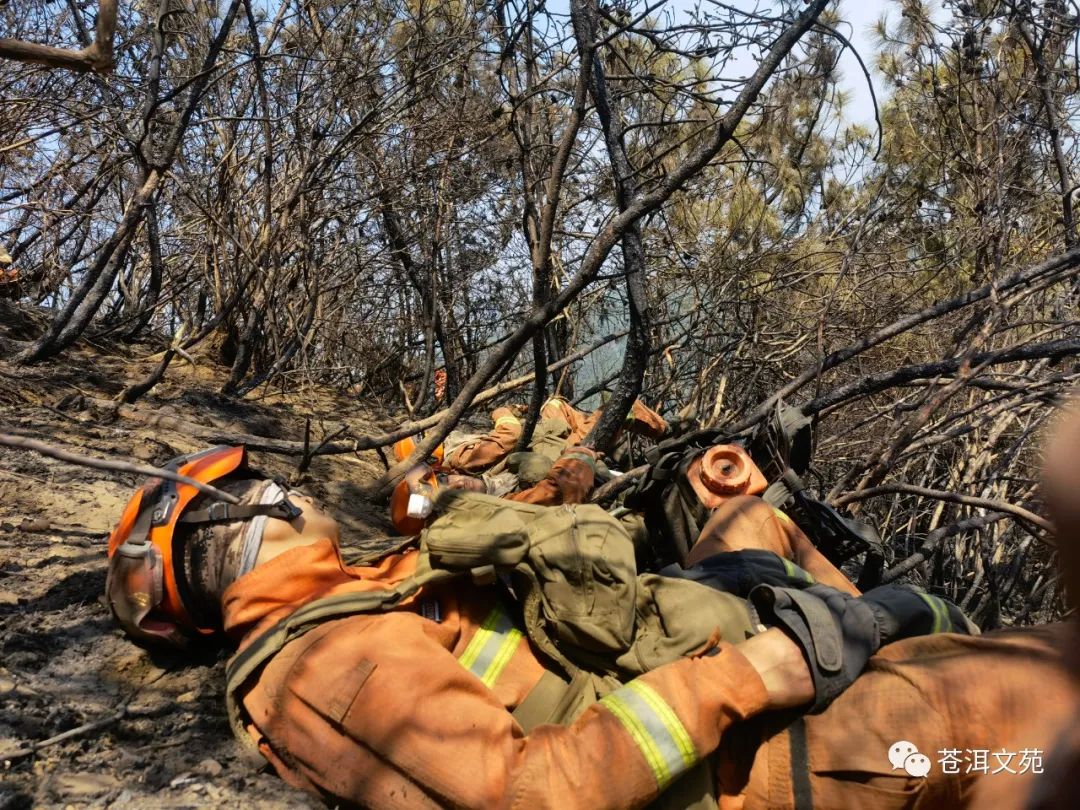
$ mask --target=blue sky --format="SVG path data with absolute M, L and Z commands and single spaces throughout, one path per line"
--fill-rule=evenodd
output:
M 884 12 L 894 18 L 899 12 L 898 4 L 893 0 L 840 0 L 840 16 L 846 24 L 841 32 L 846 36 L 859 51 L 871 72 L 880 104 L 882 95 L 879 79 L 873 72 L 874 52 L 874 41 L 873 28 Z M 846 88 L 851 94 L 848 116 L 853 122 L 872 124 L 874 119 L 870 92 L 856 58 L 847 51 L 840 62 Z M 769 14 L 777 4 L 771 0 L 725 0 L 729 5 L 746 10 L 756 9 Z M 692 9 L 697 2 L 706 7 L 708 0 L 668 0 L 664 10 L 676 13 Z M 548 10 L 557 14 L 569 14 L 569 0 L 548 0 L 546 6 Z M 753 69 L 749 54 L 746 63 L 748 73 Z M 940 0 L 932 0 L 932 5 L 940 6 Z
M 840 16 L 850 27 L 850 31 L 842 31 L 859 51 L 871 74 L 880 104 L 883 96 L 880 81 L 873 68 L 874 60 L 874 36 L 871 30 L 884 13 L 893 18 L 897 13 L 896 4 L 884 0 L 841 0 Z M 871 95 L 862 72 L 855 57 L 847 51 L 842 58 L 841 64 L 847 89 L 852 93 L 849 117 L 860 124 L 873 122 Z

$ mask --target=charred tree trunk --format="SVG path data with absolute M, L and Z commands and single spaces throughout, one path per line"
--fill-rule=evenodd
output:
M 610 453 L 627 414 L 641 390 L 650 351 L 650 318 L 644 281 L 646 266 L 640 219 L 635 219 L 622 234 L 621 245 L 627 300 L 629 332 L 621 371 L 610 399 L 606 404 L 599 420 L 584 440 L 585 445 Z M 626 151 L 622 118 L 609 93 L 600 54 L 592 49 L 589 89 L 601 124 L 614 182 L 616 203 L 620 213 L 625 212 L 639 197 L 635 175 Z M 599 12 L 595 0 L 572 0 L 571 7 L 575 34 L 580 52 L 597 42 L 599 34 Z
M 192 82 L 183 111 L 170 131 L 163 147 L 157 155 L 145 156 L 139 186 L 129 199 L 119 225 L 101 247 L 93 264 L 89 267 L 80 284 L 63 310 L 58 313 L 43 336 L 14 359 L 19 363 L 30 364 L 54 356 L 70 346 L 85 330 L 112 288 L 126 250 L 139 227 L 164 175 L 175 159 L 191 118 L 206 89 L 240 6 L 240 0 L 232 0 L 217 34 L 211 42 L 196 79 Z M 144 116 L 144 137 L 140 146 L 146 146 L 146 136 L 150 119 L 157 107 L 161 60 L 164 50 L 164 35 L 161 31 L 162 15 L 158 16 L 156 26 L 159 34 L 155 39 L 155 54 L 152 63 Z

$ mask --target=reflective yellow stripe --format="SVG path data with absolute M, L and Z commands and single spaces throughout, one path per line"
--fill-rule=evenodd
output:
M 934 634 L 942 632 L 952 632 L 954 628 L 946 607 L 940 599 L 931 595 L 920 592 L 916 593 L 929 605 L 934 615 L 934 621 L 933 626 L 930 632 Z
M 523 637 L 522 632 L 515 628 L 501 608 L 497 607 L 492 610 L 459 658 L 459 662 L 482 681 L 489 689 L 493 686 L 512 657 Z
M 544 411 L 550 408 L 556 408 L 561 415 L 567 415 L 567 411 L 573 412 L 575 409 L 567 402 L 562 398 L 557 396 L 553 396 L 544 403 L 541 410 Z
M 648 731 L 633 711 L 625 704 L 617 693 L 612 693 L 600 701 L 624 726 L 645 758 L 661 789 L 672 780 L 660 751 Z
M 507 423 L 515 425 L 520 425 L 520 421 L 517 417 L 510 415 L 503 415 L 496 420 L 494 424 L 496 429 L 502 424 Z
M 640 680 L 636 680 L 604 698 L 599 702 L 617 718 L 633 739 L 653 773 L 659 789 L 663 790 L 675 778 L 693 766 L 699 758 L 691 737 L 676 714 L 655 690 Z
M 785 558 L 781 558 L 786 572 L 788 576 L 794 579 L 801 579 L 811 584 L 815 583 L 813 576 L 803 569 Z
M 793 523 L 792 519 L 781 510 L 777 508 L 773 507 L 773 511 L 775 515 L 783 521 L 790 524 Z
M 682 758 L 684 768 L 692 767 L 697 760 L 697 754 L 693 742 L 685 728 L 673 710 L 654 690 L 644 683 L 632 682 L 626 686 L 644 699 L 660 718 L 675 744 Z

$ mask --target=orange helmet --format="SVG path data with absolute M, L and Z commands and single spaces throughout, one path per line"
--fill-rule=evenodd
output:
M 411 469 L 395 487 L 390 500 L 390 518 L 395 531 L 402 536 L 418 535 L 424 528 L 433 503 L 442 487 L 440 482 L 434 471 L 428 465 L 419 465 Z
M 253 504 L 237 505 L 215 500 L 208 508 L 192 511 L 186 508 L 200 492 L 195 486 L 151 477 L 131 498 L 109 539 L 106 595 L 113 615 L 128 634 L 137 639 L 151 642 L 185 646 L 191 636 L 211 635 L 216 628 L 200 626 L 184 602 L 182 593 L 186 588 L 177 577 L 173 545 L 177 523 L 193 524 L 245 519 L 261 514 L 291 520 L 299 516 L 302 511 L 286 498 L 276 504 L 264 505 Z M 169 461 L 164 468 L 210 485 L 232 473 L 248 470 L 245 447 L 220 446 Z
M 402 461 L 408 458 L 417 447 L 417 438 L 422 440 L 423 432 L 414 436 L 409 436 L 394 443 L 393 450 L 396 460 Z M 432 452 L 431 456 L 426 461 L 427 464 L 434 467 L 439 467 L 442 463 L 444 459 L 444 444 L 439 444 Z

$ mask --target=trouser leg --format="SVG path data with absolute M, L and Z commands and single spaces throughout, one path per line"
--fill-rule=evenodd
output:
M 509 420 L 497 425 L 492 432 L 476 440 L 463 445 L 450 454 L 444 466 L 452 470 L 465 473 L 476 473 L 487 470 L 509 455 L 521 434 L 522 430 L 520 423 Z
M 699 562 L 687 569 L 672 566 L 661 571 L 662 575 L 693 580 L 718 590 L 746 598 L 754 587 L 761 585 L 802 588 L 813 583 L 813 578 L 796 564 L 772 551 L 756 549 L 744 549 L 735 551 L 717 553 Z
M 792 520 L 757 496 L 737 496 L 727 501 L 715 510 L 703 528 L 689 555 L 688 563 L 694 565 L 718 553 L 748 550 L 769 551 L 793 563 L 808 573 L 818 582 L 856 596 L 860 593 L 847 577 L 821 554 Z

